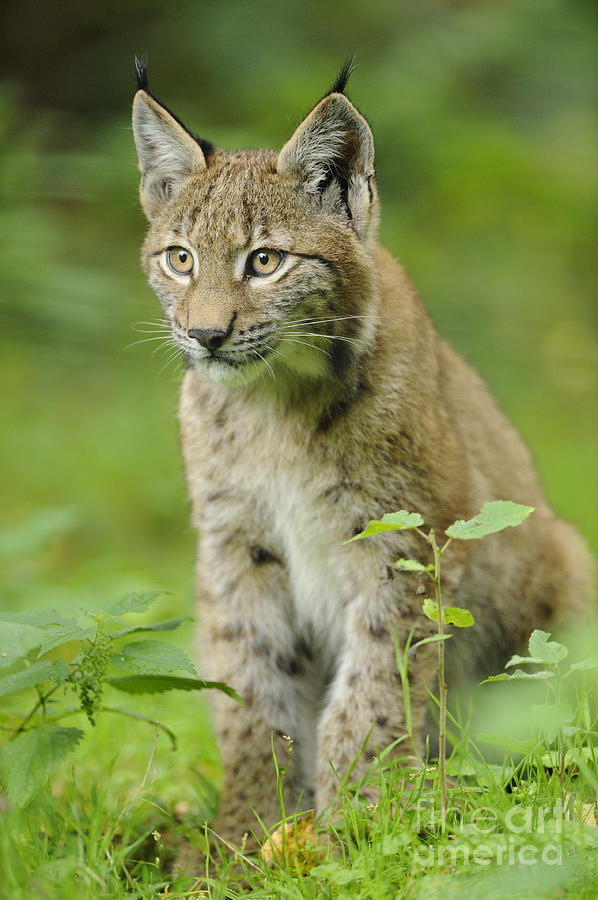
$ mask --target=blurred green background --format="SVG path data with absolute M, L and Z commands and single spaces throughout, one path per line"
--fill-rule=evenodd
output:
M 2 606 L 93 607 L 123 590 L 162 587 L 170 591 L 169 610 L 191 611 L 194 544 L 179 452 L 175 412 L 180 372 L 155 341 L 130 346 L 160 313 L 137 263 L 145 225 L 137 204 L 137 172 L 129 121 L 134 54 L 148 52 L 150 85 L 193 131 L 228 148 L 282 145 L 305 112 L 322 95 L 347 55 L 358 54 L 348 93 L 372 124 L 376 140 L 378 177 L 382 200 L 382 241 L 406 265 L 441 331 L 481 372 L 534 451 L 549 496 L 559 512 L 574 522 L 598 550 L 597 430 L 598 330 L 595 299 L 597 198 L 596 20 L 594 3 L 571 0 L 476 2 L 330 0 L 326 3 L 231 0 L 164 3 L 148 0 L 45 4 L 25 0 L 4 12 L 0 81 L 0 410 L 0 558 Z

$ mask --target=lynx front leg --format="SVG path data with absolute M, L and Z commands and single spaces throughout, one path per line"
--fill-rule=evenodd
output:
M 261 667 L 243 640 L 212 645 L 215 657 L 224 663 L 218 670 L 218 677 L 235 687 L 243 701 L 242 705 L 223 695 L 211 697 L 215 728 L 223 766 L 223 783 L 217 818 L 212 827 L 216 835 L 238 845 L 245 833 L 253 831 L 259 840 L 261 830 L 257 817 L 268 827 L 281 818 L 273 751 L 281 768 L 288 768 L 284 790 L 285 809 L 294 811 L 298 803 L 301 788 L 294 758 L 289 759 L 289 745 L 285 737 L 291 729 L 290 699 L 284 677 L 269 660 L 263 659 Z M 224 654 L 231 654 L 234 658 L 234 667 L 227 667 Z
M 289 618 L 286 573 L 281 562 L 262 548 L 238 546 L 231 560 L 232 542 L 218 548 L 211 546 L 208 538 L 201 550 L 199 587 L 200 597 L 200 634 L 202 669 L 211 680 L 224 681 L 236 690 L 244 703 L 240 704 L 220 692 L 210 692 L 216 732 L 224 770 L 224 780 L 218 815 L 213 827 L 215 832 L 226 840 L 237 843 L 250 830 L 260 831 L 256 815 L 269 827 L 280 818 L 273 750 L 281 767 L 287 766 L 288 744 L 283 735 L 295 735 L 297 720 L 297 669 L 295 640 Z M 285 806 L 291 812 L 296 808 L 302 788 L 300 773 L 293 753 L 285 782 Z M 230 577 L 219 580 L 216 576 L 220 565 Z
M 348 624 L 346 641 L 328 704 L 318 724 L 317 810 L 321 810 L 331 804 L 338 792 L 338 784 L 331 763 L 339 778 L 343 777 L 357 756 L 370 729 L 371 733 L 367 746 L 352 771 L 351 781 L 359 780 L 371 764 L 378 750 L 382 750 L 398 738 L 407 734 L 403 693 L 395 656 L 394 635 L 396 629 L 399 647 L 404 647 L 411 627 L 415 625 L 413 643 L 433 633 L 433 625 L 417 611 L 411 618 L 405 609 L 405 618 L 373 623 L 367 615 L 358 612 Z M 436 663 L 434 644 L 420 647 L 409 663 L 408 675 L 413 730 L 416 740 L 422 744 L 428 691 L 433 682 Z M 397 746 L 396 754 L 409 753 L 409 743 L 403 742 Z M 374 800 L 374 790 L 364 792 Z

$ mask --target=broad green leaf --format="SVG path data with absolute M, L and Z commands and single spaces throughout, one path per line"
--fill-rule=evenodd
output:
M 19 690 L 35 686 L 45 680 L 51 680 L 58 684 L 64 682 L 70 673 L 70 667 L 62 660 L 58 660 L 52 663 L 48 660 L 41 660 L 18 672 L 0 679 L 0 696 Z
M 429 598 L 424 598 L 422 607 L 424 613 L 430 620 L 438 622 L 439 615 L 438 612 L 438 605 L 436 601 Z
M 192 621 L 192 617 L 186 616 L 175 619 L 162 621 L 157 623 L 142 625 L 128 627 L 122 631 L 112 634 L 115 639 L 121 638 L 136 633 L 143 632 L 166 631 L 176 630 L 184 621 Z
M 145 592 L 131 592 L 123 594 L 110 603 L 103 611 L 106 614 L 113 616 L 120 616 L 129 613 L 138 613 L 145 612 L 158 598 L 165 593 L 162 591 L 149 591 Z
M 492 501 L 485 504 L 480 513 L 469 520 L 459 520 L 446 529 L 446 535 L 452 538 L 463 540 L 478 539 L 490 534 L 498 532 L 508 527 L 520 525 L 535 508 L 524 506 L 508 501 Z
M 443 623 L 447 625 L 453 625 L 457 627 L 471 627 L 474 623 L 474 618 L 468 610 L 457 607 L 447 606 L 443 608 Z M 437 622 L 439 618 L 438 605 L 437 601 L 427 598 L 423 602 L 423 610 L 426 616 L 433 621 Z
M 443 610 L 443 616 L 445 623 L 459 628 L 463 628 L 473 626 L 475 622 L 474 618 L 470 612 L 463 608 L 446 606 Z
M 83 628 L 77 625 L 66 627 L 57 627 L 52 631 L 48 632 L 44 632 L 45 639 L 40 647 L 38 655 L 40 657 L 51 650 L 63 645 L 67 643 L 78 642 L 92 638 L 97 633 L 97 624 Z
M 197 691 L 207 689 L 217 689 L 227 694 L 231 697 L 241 702 L 234 689 L 222 682 L 205 681 L 200 679 L 163 675 L 141 675 L 137 676 L 107 678 L 107 682 L 117 689 L 130 694 L 145 694 L 160 693 L 171 690 Z
M 384 515 L 381 520 L 371 520 L 364 531 L 345 542 L 347 543 L 384 532 L 415 528 L 424 525 L 423 519 L 419 513 L 411 513 L 405 510 L 401 510 L 394 513 L 388 513 Z
M 71 669 L 68 663 L 61 659 L 55 660 L 52 665 L 52 669 L 49 678 L 57 684 L 61 684 L 65 682 L 69 676 Z
M 32 687 L 49 678 L 52 667 L 52 662 L 45 660 L 34 663 L 29 667 L 0 679 L 0 696 L 25 688 Z
M 112 661 L 119 668 L 146 675 L 164 675 L 179 670 L 185 670 L 196 676 L 195 667 L 184 651 L 168 642 L 147 640 L 135 642 L 126 645 L 113 655 Z
M 494 676 L 487 677 L 481 684 L 492 682 L 516 680 L 540 679 L 540 680 L 554 677 L 554 672 L 544 670 L 539 672 L 531 673 L 527 673 L 520 669 L 517 669 L 513 674 L 504 673 Z
M 73 619 L 66 619 L 54 609 L 42 609 L 38 610 L 29 610 L 17 612 L 4 612 L 0 611 L 0 622 L 10 622 L 14 623 L 34 626 L 39 628 L 51 625 L 58 625 L 66 627 L 71 627 L 76 624 Z
M 589 658 L 572 664 L 569 671 L 574 670 L 587 670 L 594 669 L 598 668 L 598 658 Z
M 48 633 L 34 626 L 12 622 L 4 622 L 0 628 L 0 667 L 10 666 L 16 660 L 26 656 L 40 645 Z
M 397 560 L 396 565 L 401 571 L 419 573 L 430 571 L 433 569 L 433 566 L 425 566 L 416 560 L 400 558 L 402 559 Z
M 557 642 L 549 640 L 551 634 L 537 629 L 532 632 L 529 639 L 528 646 L 530 656 L 541 659 L 542 661 L 555 664 L 563 660 L 568 654 L 568 649 L 563 645 Z
M 583 731 L 580 727 L 575 726 L 563 725 L 562 728 L 563 734 L 566 736 L 573 736 Z
M 388 834 L 384 835 L 380 844 L 376 844 L 376 851 L 378 848 L 383 856 L 394 856 L 404 847 L 411 843 L 411 836 L 404 832 L 392 835 Z
M 511 752 L 520 753 L 524 754 L 535 748 L 537 742 L 531 738 L 523 739 L 518 739 L 511 735 L 503 733 L 485 733 L 475 735 L 475 741 L 503 747 Z
M 505 668 L 511 667 L 515 665 L 526 664 L 533 664 L 537 665 L 539 664 L 543 664 L 547 661 L 541 658 L 531 657 L 523 657 L 516 654 L 511 657 L 509 661 L 505 664 Z
M 15 739 L 4 744 L 0 749 L 0 778 L 9 797 L 19 806 L 25 805 L 38 790 L 43 786 L 47 779 L 64 759 L 75 747 L 83 735 L 82 730 L 54 725 L 50 726 L 46 725 L 21 734 Z
M 541 728 L 545 735 L 548 743 L 553 741 L 563 725 L 569 725 L 574 715 L 573 710 L 569 704 L 563 703 L 556 703 L 554 704 L 533 704 L 531 707 L 531 717 L 534 723 Z
M 338 863 L 325 863 L 314 867 L 310 871 L 310 875 L 325 879 L 332 884 L 338 886 L 346 885 L 363 879 L 364 875 L 356 864 L 351 868 L 347 868 Z
M 419 647 L 429 643 L 436 643 L 442 641 L 448 640 L 454 636 L 451 634 L 436 634 L 429 637 L 423 639 L 414 643 L 411 648 L 414 650 Z
M 488 782 L 488 775 L 493 776 L 493 782 L 502 784 L 505 778 L 510 778 L 514 770 L 512 766 L 501 765 L 485 762 L 476 762 L 475 765 L 471 759 L 465 760 L 458 757 L 454 757 L 446 761 L 445 770 L 447 775 L 456 777 L 461 776 L 475 776 L 479 784 Z M 488 734 L 489 739 L 500 737 L 501 741 L 506 738 L 513 740 L 505 735 L 496 735 Z

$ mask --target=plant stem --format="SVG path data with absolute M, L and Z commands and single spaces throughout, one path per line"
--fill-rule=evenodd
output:
M 139 714 L 125 708 L 102 705 L 97 712 L 110 712 L 147 722 L 164 731 L 170 739 L 173 751 L 177 749 L 177 742 L 176 735 L 169 726 L 159 720 Z
M 26 729 L 27 724 L 38 710 L 40 707 L 44 707 L 47 700 L 61 685 L 57 684 L 45 694 L 43 694 L 38 690 L 38 700 L 27 716 L 23 720 L 11 739 L 11 740 L 15 738 Z
M 438 770 L 441 804 L 441 821 L 443 833 L 446 825 L 447 793 L 445 768 L 446 752 L 446 723 L 447 701 L 447 687 L 445 679 L 445 659 L 444 640 L 439 640 L 438 645 L 438 667 L 439 697 L 439 737 Z M 434 573 L 431 577 L 435 588 L 435 595 L 438 611 L 438 634 L 441 638 L 445 634 L 444 627 L 442 599 L 440 577 L 440 559 L 442 552 L 446 549 L 447 543 L 441 550 L 437 544 L 433 530 L 430 530 L 429 540 L 434 556 Z

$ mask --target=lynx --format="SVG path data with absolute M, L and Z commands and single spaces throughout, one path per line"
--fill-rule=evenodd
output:
M 285 788 L 287 809 L 324 808 L 335 800 L 340 778 L 354 761 L 369 731 L 370 739 L 353 772 L 358 780 L 377 753 L 405 733 L 405 717 L 393 642 L 430 635 L 432 626 L 421 610 L 423 583 L 393 566 L 398 557 L 423 558 L 420 540 L 407 531 L 346 544 L 371 519 L 398 508 L 421 512 L 427 525 L 440 532 L 455 520 L 476 514 L 487 500 L 508 499 L 536 508 L 522 527 L 452 547 L 443 568 L 446 603 L 465 606 L 475 614 L 476 627 L 451 639 L 453 674 L 472 678 L 499 668 L 535 627 L 586 613 L 590 602 L 590 560 L 581 537 L 553 513 L 542 493 L 528 451 L 475 372 L 438 336 L 422 303 L 400 265 L 376 243 L 378 203 L 374 174 L 374 144 L 369 124 L 345 95 L 348 66 L 279 152 L 261 149 L 229 153 L 194 135 L 149 91 L 145 66 L 138 66 L 138 87 L 133 106 L 133 129 L 141 174 L 140 201 L 150 224 L 141 259 L 186 364 L 180 401 L 180 427 L 194 525 L 199 533 L 197 567 L 200 656 L 206 677 L 232 685 L 244 701 L 242 706 L 223 694 L 213 695 L 214 719 L 225 773 L 215 832 L 236 841 L 255 824 L 255 813 L 268 825 L 279 817 L 272 753 L 287 759 L 287 735 L 294 741 Z M 412 717 L 419 740 L 425 740 L 427 692 L 434 689 L 436 648 L 428 643 L 410 659 Z

